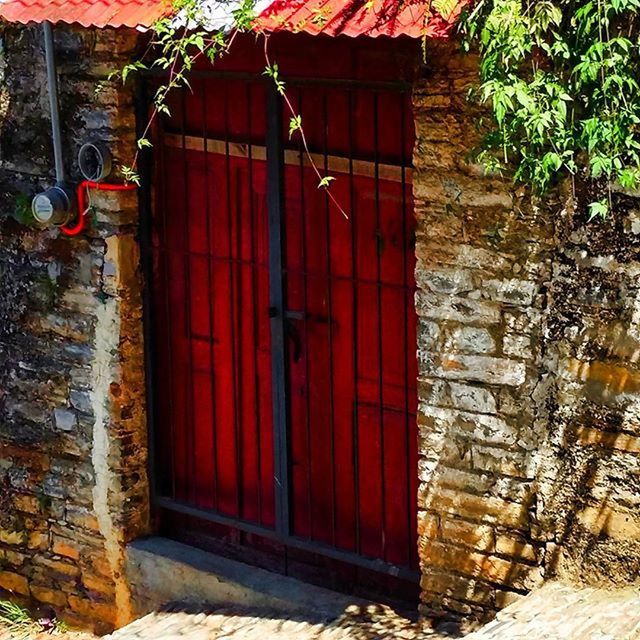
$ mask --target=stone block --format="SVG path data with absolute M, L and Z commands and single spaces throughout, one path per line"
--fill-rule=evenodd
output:
M 458 351 L 469 353 L 494 353 L 496 344 L 493 337 L 487 329 L 483 328 L 466 326 L 455 329 L 451 332 L 451 346 Z
M 503 353 L 508 356 L 523 359 L 531 359 L 533 356 L 531 337 L 526 335 L 506 334 L 503 339 Z
M 491 391 L 486 388 L 453 382 L 449 382 L 448 384 L 451 403 L 455 408 L 475 413 L 496 414 L 496 402 Z
M 460 491 L 452 491 L 445 489 L 438 489 L 429 496 L 429 502 L 434 509 L 443 514 L 447 514 L 462 518 L 466 520 L 480 524 L 489 523 L 519 530 L 525 530 L 528 522 L 528 511 L 526 505 L 507 501 L 489 496 L 478 496 Z
M 98 522 L 92 510 L 81 506 L 69 505 L 66 510 L 66 519 L 68 524 L 90 530 L 90 531 L 99 532 L 100 530 Z
M 419 289 L 415 297 L 416 310 L 419 316 L 435 320 L 442 320 L 481 325 L 491 325 L 500 323 L 500 307 L 494 303 L 459 297 L 449 296 Z
M 116 624 L 117 611 L 115 605 L 108 603 L 79 597 L 75 595 L 69 595 L 68 600 L 70 608 L 76 613 L 86 620 L 97 620 L 111 624 Z
M 30 532 L 28 536 L 27 547 L 32 550 L 37 549 L 43 551 L 47 549 L 49 545 L 49 536 L 47 532 L 41 531 L 33 531 L 35 532 Z
M 451 574 L 444 571 L 433 571 L 429 567 L 421 577 L 421 588 L 426 591 L 447 596 L 467 602 L 472 602 L 484 605 L 490 605 L 493 598 L 493 590 L 489 585 L 457 575 Z
M 522 385 L 526 379 L 526 367 L 522 362 L 501 358 L 477 355 L 441 354 L 425 353 L 419 349 L 418 356 L 421 373 L 429 376 L 442 378 L 450 380 L 463 380 L 480 382 L 491 385 L 504 385 L 516 387 Z
M 89 415 L 93 414 L 93 409 L 89 392 L 84 390 L 76 389 L 71 389 L 69 396 L 71 405 L 76 409 L 82 413 Z
M 538 584 L 540 580 L 540 570 L 525 564 L 470 550 L 451 546 L 443 543 L 433 543 L 425 547 L 424 563 L 440 570 L 453 571 L 457 573 L 499 584 L 512 586 L 516 588 L 529 589 Z
M 29 585 L 27 579 L 23 576 L 13 572 L 7 571 L 0 571 L 0 588 L 7 590 L 7 591 L 21 595 L 28 596 L 30 592 L 29 589 Z
M 74 560 L 78 560 L 81 554 L 82 546 L 71 540 L 57 536 L 53 537 L 52 551 L 56 554 Z
M 529 335 L 535 332 L 541 332 L 542 315 L 538 309 L 530 308 L 520 312 L 504 312 L 504 320 L 506 328 L 511 333 L 520 335 L 525 334 Z
M 63 408 L 56 408 L 54 411 L 54 424 L 57 429 L 63 431 L 73 431 L 77 425 L 77 415 L 73 411 Z
M 533 545 L 511 536 L 504 534 L 496 535 L 495 542 L 495 553 L 502 555 L 523 559 L 530 562 L 537 562 L 539 554 L 537 550 Z
M 444 429 L 446 433 L 459 438 L 467 438 L 487 444 L 511 447 L 517 444 L 520 438 L 519 429 L 517 425 L 510 424 L 500 417 L 473 413 L 445 408 L 434 407 L 421 403 L 418 408 L 418 422 L 421 434 L 425 430 L 425 438 L 431 429 L 440 432 Z
M 434 292 L 445 294 L 458 294 L 470 291 L 474 288 L 474 283 L 470 271 L 458 269 L 438 269 L 428 268 L 424 266 L 419 262 L 416 268 L 416 284 L 423 289 L 429 289 Z
M 435 322 L 422 318 L 418 318 L 418 342 L 420 345 L 431 346 L 435 346 L 441 333 L 439 325 Z
M 30 592 L 31 590 L 31 596 L 36 600 L 43 603 L 52 605 L 52 606 L 61 608 L 67 606 L 67 598 L 63 591 L 55 590 L 48 586 L 35 585 L 31 585 Z
M 77 564 L 72 563 L 66 560 L 60 560 L 42 555 L 37 555 L 33 557 L 33 562 L 48 571 L 61 577 L 74 578 L 80 574 L 80 569 Z
M 491 279 L 482 281 L 483 295 L 492 300 L 504 303 L 522 306 L 529 306 L 533 303 L 533 299 L 537 289 L 536 283 L 527 280 L 511 279 L 500 280 L 498 279 Z
M 28 513 L 35 515 L 39 514 L 41 511 L 41 507 L 40 500 L 36 496 L 28 494 L 15 494 L 12 499 L 14 508 L 18 511 Z
M 83 573 L 82 578 L 82 583 L 85 589 L 96 594 L 101 594 L 109 597 L 113 597 L 115 588 L 113 580 L 105 579 L 102 577 Z
M 27 542 L 28 534 L 27 530 L 22 530 L 0 529 L 0 542 L 7 545 L 14 545 L 19 546 L 23 545 Z

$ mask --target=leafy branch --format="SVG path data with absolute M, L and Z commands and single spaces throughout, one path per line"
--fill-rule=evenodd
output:
M 515 181 L 530 185 L 536 193 L 543 193 L 563 177 L 583 179 L 602 195 L 588 206 L 590 217 L 604 218 L 611 212 L 613 188 L 636 189 L 640 183 L 640 40 L 636 22 L 640 6 L 640 0 L 479 0 L 463 19 L 462 26 L 467 48 L 477 47 L 481 55 L 479 101 L 489 105 L 492 110 L 494 125 L 483 141 L 478 158 L 490 168 L 511 174 Z
M 160 115 L 171 116 L 167 98 L 176 88 L 190 89 L 189 74 L 200 57 L 205 57 L 212 63 L 230 50 L 238 33 L 251 30 L 254 19 L 254 0 L 241 0 L 232 12 L 233 26 L 228 33 L 210 28 L 201 0 L 175 0 L 174 5 L 174 16 L 161 19 L 153 27 L 154 36 L 143 58 L 127 65 L 118 73 L 124 84 L 132 74 L 155 69 L 168 72 L 168 80 L 157 89 L 153 99 L 153 108 L 141 136 L 137 141 L 137 149 L 131 165 L 120 167 L 125 181 L 141 184 L 137 169 L 140 151 L 151 146 L 150 134 L 154 123 Z M 308 161 L 318 178 L 318 187 L 326 190 L 329 198 L 344 216 L 349 217 L 330 191 L 330 187 L 335 178 L 321 173 L 310 150 L 304 131 L 301 114 L 297 113 L 287 94 L 285 83 L 280 76 L 278 65 L 270 62 L 268 50 L 269 36 L 264 34 L 265 75 L 272 80 L 290 115 L 289 128 L 289 139 L 298 132 Z

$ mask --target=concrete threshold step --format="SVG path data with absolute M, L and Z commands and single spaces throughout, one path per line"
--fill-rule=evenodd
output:
M 132 543 L 127 550 L 127 576 L 132 588 L 135 612 L 141 618 L 108 637 L 114 640 L 167 640 L 171 638 L 202 639 L 264 640 L 271 638 L 306 640 L 367 640 L 382 639 L 414 640 L 426 636 L 417 624 L 385 606 L 341 594 L 161 538 L 150 538 Z M 440 638 L 431 631 L 429 638 Z
M 315 612 L 318 621 L 338 618 L 351 605 L 363 605 L 370 604 L 364 600 L 344 595 L 288 577 L 203 551 L 183 544 L 159 537 L 153 537 L 132 542 L 127 548 L 127 578 L 132 588 L 135 610 L 139 615 L 158 610 L 169 602 L 202 603 L 225 606 L 236 605 L 244 608 L 263 609 L 289 614 Z

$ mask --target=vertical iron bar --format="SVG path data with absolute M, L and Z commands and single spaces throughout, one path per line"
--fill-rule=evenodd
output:
M 169 252 L 167 222 L 165 173 L 166 169 L 165 159 L 166 149 L 161 139 L 160 168 L 161 179 L 159 184 L 160 190 L 157 200 L 159 209 L 162 213 L 162 228 L 163 232 L 162 245 L 159 254 L 164 270 L 165 293 L 164 300 L 164 319 L 166 323 L 167 354 L 169 362 L 169 389 L 174 390 L 173 377 L 174 372 L 173 345 L 174 334 L 173 329 L 171 302 L 171 293 L 172 281 L 170 263 L 171 252 Z M 176 462 L 175 458 L 176 444 L 175 421 L 175 408 L 173 400 L 173 394 L 169 393 L 169 414 L 171 457 L 171 496 L 176 499 Z M 159 125 L 160 135 L 164 133 L 162 125 Z
M 326 249 L 327 288 L 328 328 L 329 372 L 329 427 L 330 435 L 331 469 L 332 512 L 331 516 L 332 542 L 336 546 L 336 495 L 335 440 L 334 391 L 334 384 L 333 335 L 332 280 L 331 245 L 331 232 L 329 198 L 328 193 L 325 193 Z M 327 89 L 323 91 L 324 171 L 325 177 L 328 173 L 328 102 Z
M 269 223 L 270 305 L 272 348 L 272 368 L 275 474 L 276 528 L 281 537 L 287 537 L 290 533 L 289 498 L 289 443 L 287 417 L 287 371 L 286 367 L 287 353 L 285 338 L 285 315 L 283 259 L 284 233 L 283 221 L 284 157 L 282 142 L 282 102 L 275 86 L 270 83 L 267 88 L 267 203 Z
M 202 82 L 202 124 L 204 147 L 205 205 L 207 244 L 208 272 L 209 324 L 210 343 L 209 347 L 210 353 L 210 391 L 212 398 L 212 425 L 213 461 L 214 500 L 215 508 L 219 509 L 217 442 L 217 415 L 215 348 L 215 282 L 212 237 L 211 213 L 209 187 L 209 160 L 207 118 L 207 81 Z
M 406 178 L 406 156 L 405 141 L 406 136 L 405 107 L 406 95 L 403 91 L 399 96 L 401 112 L 400 132 L 401 154 L 401 186 L 402 192 L 401 196 L 402 210 L 402 258 L 403 280 L 403 291 L 404 361 L 405 439 L 406 479 L 407 501 L 407 520 L 408 552 L 407 565 L 411 566 L 413 553 L 411 548 L 413 537 L 411 531 L 412 509 L 417 508 L 417 504 L 412 505 L 411 498 L 411 474 L 416 472 L 411 466 L 410 422 L 409 417 L 409 346 L 408 342 L 409 322 L 409 299 L 407 269 L 408 268 L 407 249 L 408 236 L 407 219 Z
M 195 452 L 194 444 L 195 438 L 195 424 L 194 413 L 195 403 L 193 374 L 194 364 L 191 308 L 192 304 L 191 279 L 191 246 L 189 220 L 189 194 L 188 183 L 189 177 L 186 142 L 186 93 L 183 89 L 181 96 L 181 127 L 182 149 L 183 179 L 183 194 L 186 253 L 184 258 L 185 278 L 185 312 L 186 336 L 188 344 L 187 391 L 186 398 L 188 403 L 186 420 L 188 424 L 185 434 L 185 475 L 187 479 L 186 500 L 193 501 L 195 486 L 193 475 Z
M 381 224 L 380 197 L 379 156 L 379 134 L 378 130 L 379 94 L 374 90 L 373 97 L 374 151 L 375 201 L 377 245 L 377 312 L 379 325 L 378 329 L 379 375 L 379 409 L 380 431 L 381 497 L 382 532 L 382 558 L 386 560 L 386 506 L 385 473 L 384 464 L 385 460 L 384 431 L 383 345 L 382 288 L 382 280 L 381 255 L 383 243 Z
M 349 176 L 350 184 L 349 188 L 351 228 L 352 262 L 352 285 L 353 359 L 353 375 L 354 393 L 353 416 L 353 430 L 352 434 L 353 442 L 354 489 L 355 503 L 355 532 L 356 552 L 361 554 L 360 532 L 359 444 L 359 410 L 358 347 L 359 334 L 358 329 L 358 309 L 359 299 L 358 295 L 357 238 L 356 200 L 353 169 L 354 141 L 354 101 L 353 90 L 349 90 Z
M 141 247 L 141 257 L 143 276 L 143 325 L 147 429 L 148 433 L 148 472 L 150 492 L 153 500 L 158 494 L 156 467 L 156 388 L 157 356 L 155 327 L 152 320 L 155 316 L 153 289 L 155 280 L 154 275 L 152 225 L 152 199 L 151 195 L 153 158 L 149 149 L 142 149 L 139 159 L 139 170 L 142 187 L 139 196 L 139 232 Z M 143 78 L 139 78 L 136 86 L 135 103 L 136 125 L 136 134 L 139 139 L 144 133 L 148 116 L 147 107 L 148 102 L 147 89 L 147 81 Z
M 308 219 L 306 206 L 305 189 L 305 169 L 304 165 L 305 151 L 303 143 L 300 138 L 299 149 L 300 191 L 302 228 L 301 239 L 303 290 L 304 336 L 305 352 L 304 356 L 305 366 L 305 401 L 307 452 L 307 497 L 308 519 L 308 530 L 309 538 L 313 538 L 312 480 L 311 467 L 312 463 L 311 414 L 308 348 L 309 341 L 308 318 L 308 284 L 307 261 L 307 223 Z M 303 91 L 298 89 L 298 112 L 303 118 Z
M 259 304 L 258 299 L 258 272 L 259 266 L 256 251 L 256 235 L 258 231 L 255 218 L 255 212 L 253 196 L 253 162 L 252 129 L 252 83 L 246 82 L 248 145 L 247 151 L 248 171 L 248 189 L 250 216 L 250 224 L 251 278 L 253 315 L 254 390 L 254 407 L 256 426 L 257 474 L 258 504 L 258 520 L 261 525 L 263 521 L 262 512 L 262 465 L 261 438 L 261 412 L 259 391 L 260 383 L 258 368 L 259 328 L 258 308 Z
M 224 91 L 224 124 L 226 183 L 229 266 L 230 327 L 231 333 L 231 347 L 233 399 L 234 433 L 234 451 L 236 466 L 236 515 L 242 518 L 240 446 L 240 436 L 238 390 L 238 383 L 237 379 L 238 371 L 237 361 L 238 349 L 236 329 L 236 285 L 234 274 L 233 235 L 233 223 L 231 189 L 232 189 L 229 132 L 229 104 L 228 91 Z M 240 234 L 239 225 L 236 229 L 236 234 Z

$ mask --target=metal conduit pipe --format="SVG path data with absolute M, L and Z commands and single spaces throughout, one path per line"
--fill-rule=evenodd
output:
M 48 88 L 53 145 L 55 162 L 56 185 L 36 195 L 32 202 L 32 213 L 37 223 L 44 227 L 51 225 L 58 226 L 63 225 L 70 219 L 73 195 L 65 182 L 65 176 L 62 147 L 58 98 L 58 87 L 54 51 L 53 32 L 51 22 L 43 22 L 43 30 Z
M 87 179 L 91 176 L 85 175 L 85 180 L 79 184 L 76 190 L 77 200 L 77 219 L 71 224 L 73 194 L 66 182 L 64 166 L 60 120 L 58 87 L 54 48 L 53 29 L 50 22 L 44 21 L 43 30 L 47 76 L 53 146 L 55 163 L 56 185 L 35 196 L 31 207 L 35 219 L 42 226 L 54 225 L 59 227 L 64 235 L 73 236 L 80 234 L 86 226 L 89 209 L 87 205 L 88 189 L 94 189 L 104 191 L 132 191 L 138 187 L 134 184 L 106 184 L 98 181 L 107 176 L 111 167 L 111 159 L 103 156 L 99 158 L 99 170 L 95 180 Z M 86 147 L 100 155 L 100 147 L 90 143 L 83 146 L 81 153 Z M 79 159 L 81 173 L 85 173 Z
M 59 186 L 65 183 L 65 174 L 62 149 L 59 108 L 58 87 L 54 47 L 53 33 L 52 24 L 46 20 L 43 24 L 43 29 L 47 75 L 53 145 L 55 164 L 56 181 Z

